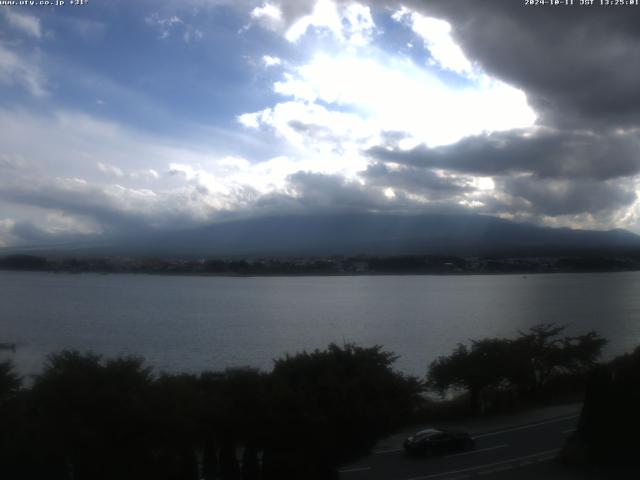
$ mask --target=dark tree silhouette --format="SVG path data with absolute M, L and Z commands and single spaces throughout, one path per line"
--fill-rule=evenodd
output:
M 341 347 L 332 343 L 325 351 L 304 352 L 277 360 L 271 378 L 271 421 L 270 435 L 264 450 L 264 478 L 297 478 L 320 479 L 337 478 L 336 467 L 369 452 L 377 440 L 402 425 L 411 414 L 422 386 L 416 378 L 403 376 L 391 368 L 396 358 L 394 354 L 383 351 L 381 347 L 363 348 L 348 344 Z
M 200 395 L 197 376 L 188 374 L 162 374 L 150 387 L 151 396 L 147 407 L 153 420 L 150 430 L 153 434 L 153 473 L 151 477 L 163 480 L 197 480 L 198 468 L 197 464 L 198 434 L 199 429 L 198 420 L 198 414 L 200 406 Z
M 13 363 L 8 360 L 6 361 L 0 362 L 0 405 L 9 398 L 17 393 L 21 386 L 22 380 L 15 371 Z
M 607 342 L 596 333 L 592 331 L 578 337 L 560 336 L 567 327 L 549 323 L 532 326 L 528 332 L 519 332 L 519 337 L 512 341 L 512 352 L 510 356 L 511 369 L 508 378 L 523 396 L 536 396 L 555 377 L 571 374 L 578 374 L 585 375 L 595 364 Z
M 451 387 L 468 389 L 470 396 L 470 407 L 473 413 L 482 411 L 481 397 L 482 391 L 486 388 L 492 386 L 496 387 L 502 382 L 508 374 L 509 363 L 511 351 L 511 345 L 508 340 L 493 338 L 471 342 L 470 348 L 460 343 L 451 355 L 437 358 L 431 365 L 429 369 L 427 382 L 430 387 L 443 394 Z
M 201 394 L 201 404 L 199 416 L 199 435 L 203 458 L 203 473 L 207 479 L 219 475 L 224 479 L 239 479 L 241 468 L 237 453 L 239 449 L 244 449 L 242 456 L 242 475 L 251 475 L 255 465 L 259 465 L 258 458 L 258 449 L 264 439 L 268 406 L 267 389 L 268 375 L 252 368 L 237 368 L 219 372 L 208 372 L 201 374 L 198 381 Z
M 149 425 L 153 423 L 147 410 L 149 387 L 152 380 L 149 369 L 143 367 L 141 360 L 134 358 L 121 359 L 103 363 L 98 356 L 90 353 L 83 354 L 73 351 L 66 351 L 49 357 L 42 374 L 36 378 L 31 394 L 33 402 L 37 410 L 34 420 L 38 426 L 37 430 L 42 442 L 44 470 L 65 471 L 63 478 L 72 477 L 76 480 L 90 479 L 95 480 L 115 478 L 129 479 L 138 478 L 145 472 L 150 460 L 150 436 Z
M 482 395 L 485 390 L 491 388 L 500 388 L 514 390 L 523 398 L 535 398 L 555 379 L 571 375 L 584 376 L 595 364 L 606 342 L 597 333 L 592 332 L 576 337 L 560 336 L 566 327 L 553 324 L 541 324 L 530 328 L 528 332 L 519 332 L 517 339 L 492 338 L 480 340 L 472 340 L 470 346 L 460 344 L 450 355 L 440 357 L 430 364 L 427 379 L 427 385 L 442 394 L 451 388 L 462 388 L 468 390 L 470 397 L 470 408 L 473 413 L 482 412 Z
M 363 348 L 352 345 L 331 345 L 325 350 L 298 354 L 277 360 L 273 372 L 268 374 L 249 368 L 199 374 L 163 374 L 155 377 L 141 359 L 132 357 L 104 360 L 95 354 L 64 351 L 48 357 L 42 373 L 35 377 L 32 388 L 20 389 L 20 382 L 9 363 L 0 364 L 0 460 L 3 476 L 15 480 L 33 480 L 44 478 L 51 480 L 197 480 L 335 479 L 339 465 L 368 452 L 378 439 L 402 425 L 414 411 L 422 386 L 417 379 L 399 374 L 391 368 L 396 356 L 380 347 Z
M 23 392 L 20 392 L 22 381 L 15 371 L 12 361 L 4 361 L 0 363 L 0 475 L 6 474 L 10 475 L 18 469 L 22 460 L 20 453 L 20 448 L 16 448 L 18 443 L 22 443 L 25 441 L 21 437 L 20 426 L 23 420 L 22 403 L 18 397 Z
M 637 440 L 637 433 L 640 429 L 640 365 L 640 346 L 632 353 L 619 356 L 608 364 L 593 369 L 589 377 L 584 403 L 576 435 L 569 442 L 569 446 L 565 451 L 565 457 L 575 457 L 575 449 L 583 451 L 581 457 L 589 463 L 617 466 L 637 467 L 640 445 Z M 568 455 L 571 450 L 574 455 Z

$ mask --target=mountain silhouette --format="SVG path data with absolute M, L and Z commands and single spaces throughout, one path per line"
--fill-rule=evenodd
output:
M 621 229 L 604 231 L 541 227 L 482 215 L 416 215 L 342 214 L 341 215 L 279 216 L 230 221 L 185 230 L 165 232 L 150 232 L 134 236 L 122 237 L 99 243 L 70 244 L 38 248 L 44 252 L 116 255 L 179 257 L 201 256 L 289 256 L 437 254 L 476 255 L 498 254 L 527 256 L 558 255 L 595 252 L 623 252 L 640 250 L 640 236 Z

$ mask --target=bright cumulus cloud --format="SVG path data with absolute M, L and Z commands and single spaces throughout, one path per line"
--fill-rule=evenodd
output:
M 309 62 L 285 74 L 284 78 L 273 85 L 276 92 L 308 105 L 320 102 L 331 105 L 337 109 L 345 107 L 353 109 L 357 116 L 368 124 L 372 132 L 396 131 L 405 134 L 407 144 L 425 143 L 432 147 L 455 142 L 466 136 L 487 132 L 498 131 L 531 126 L 535 120 L 535 114 L 529 106 L 524 93 L 498 80 L 483 75 L 465 87 L 453 87 L 440 80 L 437 75 L 407 59 L 395 58 L 378 51 L 370 51 L 365 54 L 348 53 L 336 56 L 318 54 Z M 313 119 L 305 119 L 313 123 Z
M 292 42 L 296 42 L 311 28 L 329 30 L 336 39 L 342 43 L 346 42 L 357 46 L 366 45 L 369 41 L 375 26 L 369 7 L 356 3 L 350 3 L 339 7 L 330 0 L 318 0 L 312 12 L 308 15 L 302 17 L 289 27 L 285 35 L 286 39 Z
M 325 154 L 332 152 L 342 154 L 380 142 L 384 133 L 393 132 L 400 136 L 398 147 L 406 149 L 422 144 L 432 147 L 454 143 L 467 136 L 532 126 L 536 118 L 523 92 L 486 74 L 472 64 L 452 38 L 450 25 L 442 20 L 426 17 L 403 7 L 390 16 L 393 20 L 410 29 L 421 39 L 430 55 L 429 62 L 421 65 L 410 59 L 378 48 L 370 43 L 371 34 L 376 28 L 368 7 L 355 3 L 338 5 L 330 0 L 319 0 L 311 13 L 299 19 L 283 33 L 288 40 L 296 41 L 312 27 L 330 32 L 339 43 L 350 41 L 350 48 L 339 49 L 339 53 L 318 51 L 303 63 L 289 66 L 273 85 L 274 92 L 286 97 L 283 101 L 257 112 L 248 112 L 237 117 L 240 123 L 249 128 L 269 127 L 282 138 L 299 147 L 313 147 Z M 453 72 L 461 78 L 454 86 L 441 78 L 444 69 Z M 280 18 L 270 3 L 259 9 L 260 15 Z M 265 56 L 265 65 L 272 65 L 271 56 Z
M 294 45 L 313 33 L 318 41 L 316 51 L 296 62 L 271 54 L 262 54 L 263 67 L 279 66 L 272 88 L 277 100 L 260 110 L 246 112 L 237 116 L 237 121 L 245 128 L 284 143 L 289 151 L 259 162 L 229 157 L 197 167 L 175 163 L 171 167 L 171 171 L 196 184 L 210 196 L 224 197 L 224 208 L 232 208 L 234 196 L 248 188 L 255 194 L 288 193 L 288 180 L 298 173 L 337 176 L 357 185 L 368 185 L 391 202 L 403 198 L 402 185 L 386 185 L 373 174 L 365 175 L 371 161 L 365 150 L 381 145 L 406 150 L 422 144 L 430 148 L 451 144 L 469 136 L 532 126 L 536 118 L 523 92 L 487 74 L 472 64 L 452 38 L 449 24 L 441 20 L 427 17 L 403 8 L 392 14 L 391 19 L 411 31 L 424 43 L 430 59 L 422 64 L 374 44 L 374 33 L 382 35 L 375 24 L 369 7 L 355 2 L 336 3 L 329 0 L 318 0 L 310 12 L 288 25 L 280 7 L 274 3 L 265 3 L 251 11 L 251 17 Z M 464 198 L 457 203 L 471 207 L 483 205 L 476 197 L 493 192 L 496 185 L 491 177 L 437 172 L 434 177 L 439 189 L 445 184 L 457 185 Z M 430 197 L 426 192 L 404 192 L 404 197 L 428 204 Z M 446 70 L 460 79 L 453 84 L 442 75 Z M 392 174 L 399 178 L 406 173 L 398 166 Z
M 453 144 L 467 137 L 530 127 L 536 122 L 536 116 L 523 92 L 488 74 L 468 59 L 451 35 L 451 26 L 443 20 L 427 17 L 403 7 L 390 15 L 391 20 L 411 31 L 423 45 L 428 57 L 421 63 L 373 42 L 375 35 L 385 35 L 375 25 L 369 7 L 354 2 L 338 4 L 329 0 L 318 0 L 311 12 L 287 27 L 281 24 L 281 34 L 290 42 L 300 42 L 308 32 L 314 32 L 323 40 L 304 61 L 279 63 L 283 67 L 271 88 L 282 99 L 263 109 L 238 115 L 237 120 L 244 127 L 274 136 L 293 148 L 294 153 L 286 158 L 285 167 L 271 172 L 269 186 L 285 186 L 287 181 L 275 179 L 278 174 L 291 175 L 297 171 L 335 175 L 376 188 L 389 202 L 403 198 L 402 185 L 387 185 L 368 169 L 370 161 L 365 152 L 369 149 L 381 145 L 406 151 L 420 145 L 432 148 Z M 456 185 L 464 192 L 457 203 L 471 209 L 485 205 L 478 197 L 494 193 L 497 186 L 491 177 L 435 172 L 435 183 Z M 258 184 L 263 192 L 266 184 L 258 181 L 257 168 L 245 168 L 241 180 Z M 415 190 L 404 192 L 404 197 L 429 204 L 430 195 Z M 270 4 L 265 4 L 261 13 L 283 23 L 281 12 L 277 15 Z M 407 168 L 390 166 L 391 176 L 398 179 L 407 174 Z M 264 65 L 274 64 L 269 56 L 263 56 Z
M 451 26 L 445 21 L 434 18 L 428 17 L 412 11 L 405 7 L 402 7 L 392 15 L 393 19 L 410 27 L 422 40 L 431 57 L 431 63 L 460 74 L 464 74 L 469 75 L 473 73 L 473 67 L 471 62 L 466 56 L 460 47 L 456 44 L 451 36 Z
M 340 43 L 349 38 L 357 38 L 356 45 L 361 48 L 343 49 L 341 53 L 317 53 L 304 64 L 291 67 L 274 86 L 275 92 L 302 102 L 308 105 L 319 101 L 338 107 L 353 107 L 358 116 L 369 124 L 372 130 L 403 132 L 406 137 L 405 144 L 425 143 L 431 147 L 455 142 L 468 135 L 532 126 L 536 118 L 523 92 L 487 75 L 475 68 L 452 38 L 450 25 L 442 20 L 427 17 L 403 7 L 392 15 L 392 19 L 410 28 L 423 42 L 430 55 L 429 63 L 433 68 L 417 64 L 411 60 L 387 53 L 370 45 L 365 40 L 375 28 L 369 8 L 354 2 L 340 8 L 331 0 L 319 0 L 311 13 L 297 20 L 284 34 L 289 41 L 296 41 L 311 27 L 328 29 Z M 452 86 L 441 78 L 439 69 L 452 71 L 462 77 L 464 86 Z M 255 127 L 256 115 L 240 117 L 243 124 Z M 261 12 L 276 8 L 266 3 Z M 265 64 L 272 65 L 270 57 L 265 55 Z

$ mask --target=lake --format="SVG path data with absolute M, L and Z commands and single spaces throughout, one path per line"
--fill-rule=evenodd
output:
M 330 342 L 354 342 L 364 347 L 379 344 L 401 356 L 395 366 L 406 373 L 423 375 L 432 359 L 450 352 L 458 342 L 490 336 L 509 336 L 540 322 L 566 323 L 570 335 L 594 329 L 610 341 L 604 353 L 609 356 L 627 351 L 640 344 L 640 273 L 438 276 L 243 277 L 203 277 L 114 274 L 66 274 L 0 271 L 0 342 L 16 342 L 17 352 L 0 352 L 0 358 L 12 358 L 23 375 L 38 372 L 46 355 L 63 349 L 91 350 L 106 356 L 139 354 L 159 371 L 197 371 L 247 365 L 269 370 L 277 357 L 305 349 L 325 348 Z

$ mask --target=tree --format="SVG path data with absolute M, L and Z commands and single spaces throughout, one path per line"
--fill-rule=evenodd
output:
M 304 352 L 276 360 L 271 379 L 270 394 L 271 413 L 269 434 L 264 450 L 264 478 L 299 478 L 318 479 L 337 478 L 336 467 L 370 451 L 378 439 L 400 427 L 412 413 L 422 387 L 418 380 L 396 372 L 391 368 L 396 356 L 378 346 L 366 349 L 349 343 L 342 347 L 332 343 L 325 351 Z
M 19 448 L 16 449 L 17 445 L 21 439 L 20 427 L 23 419 L 22 415 L 23 411 L 21 399 L 17 397 L 23 392 L 20 391 L 22 382 L 20 377 L 16 373 L 12 362 L 8 360 L 0 363 L 0 473 L 9 477 L 20 468 L 17 461 L 20 455 Z
M 39 456 L 40 468 L 46 471 L 63 471 L 61 478 L 72 476 L 76 480 L 90 479 L 95 480 L 115 478 L 128 479 L 141 478 L 151 458 L 149 425 L 153 423 L 148 410 L 149 387 L 152 380 L 150 369 L 144 367 L 142 360 L 134 357 L 103 362 L 100 357 L 91 353 L 82 354 L 75 351 L 64 351 L 48 358 L 42 373 L 36 377 L 31 393 L 31 401 L 36 412 L 33 420 L 36 425 L 40 445 L 34 449 Z
M 495 338 L 471 341 L 470 348 L 460 343 L 450 356 L 441 356 L 430 365 L 427 379 L 427 383 L 430 387 L 443 394 L 450 388 L 462 388 L 468 390 L 470 397 L 470 407 L 472 412 L 480 412 L 482 408 L 481 396 L 484 389 L 491 386 L 497 387 L 508 375 L 509 363 L 511 352 L 511 345 L 508 340 Z
M 0 362 L 0 405 L 9 398 L 17 393 L 21 387 L 22 381 L 21 379 L 15 371 L 13 363 L 9 360 Z
M 572 375 L 584 376 L 595 364 L 606 342 L 596 333 L 592 331 L 584 335 L 573 337 L 561 335 L 566 327 L 553 324 L 541 324 L 532 327 L 526 332 L 519 332 L 517 339 L 491 338 L 480 340 L 472 340 L 470 346 L 461 344 L 449 355 L 440 357 L 430 364 L 427 376 L 427 384 L 433 389 L 443 394 L 450 388 L 464 388 L 470 393 L 470 410 L 477 413 L 482 410 L 482 393 L 490 388 L 507 388 L 517 391 L 521 397 L 534 398 L 555 379 Z
M 602 349 L 606 344 L 606 340 L 602 338 L 595 332 L 591 331 L 584 335 L 574 337 L 568 336 L 560 337 L 567 327 L 548 323 L 531 327 L 528 332 L 519 332 L 519 337 L 513 341 L 512 373 L 508 378 L 523 396 L 536 396 L 551 380 L 560 376 L 571 374 L 585 374 L 590 368 L 594 366 L 601 353 Z
M 150 398 L 147 407 L 150 411 L 152 423 L 149 427 L 153 435 L 152 446 L 153 455 L 151 461 L 149 477 L 161 480 L 197 480 L 197 460 L 200 402 L 200 393 L 197 375 L 188 374 L 164 374 L 157 377 L 150 387 Z
M 268 375 L 256 369 L 246 367 L 229 369 L 223 372 L 205 372 L 199 376 L 198 382 L 201 395 L 201 403 L 199 417 L 199 435 L 203 456 L 203 473 L 206 479 L 215 479 L 218 474 L 225 480 L 232 480 L 239 477 L 241 469 L 236 454 L 237 448 L 244 448 L 242 464 L 243 480 L 251 480 L 258 465 L 258 449 L 262 444 L 265 433 L 268 406 L 267 391 Z
M 589 375 L 585 397 L 576 435 L 569 440 L 564 452 L 564 459 L 578 458 L 585 459 L 590 463 L 602 464 L 610 466 L 631 466 L 637 469 L 637 461 L 640 449 L 636 434 L 640 428 L 640 411 L 637 407 L 640 403 L 640 346 L 632 352 L 618 357 L 607 364 L 598 366 L 592 369 Z

